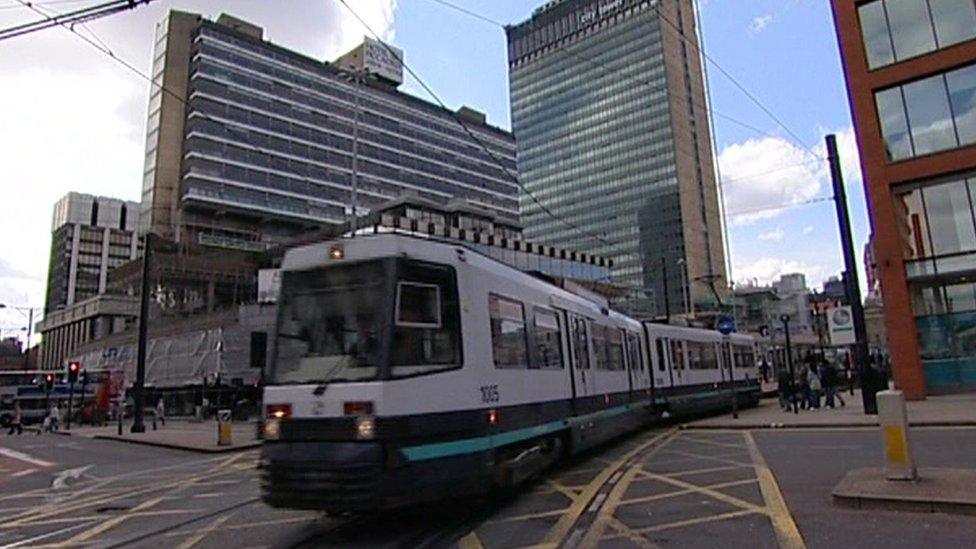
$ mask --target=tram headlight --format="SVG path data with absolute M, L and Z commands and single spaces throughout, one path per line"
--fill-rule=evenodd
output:
M 357 439 L 365 440 L 374 438 L 375 432 L 375 424 L 373 416 L 360 416 L 355 419 L 356 429 L 356 433 Z
M 265 419 L 263 426 L 263 440 L 278 440 L 280 435 L 280 420 L 274 419 Z

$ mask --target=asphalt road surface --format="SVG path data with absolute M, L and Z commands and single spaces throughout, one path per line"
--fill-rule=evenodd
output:
M 832 505 L 830 491 L 849 469 L 877 465 L 880 458 L 879 434 L 871 429 L 831 430 L 715 431 L 653 429 L 631 436 L 561 465 L 521 491 L 497 498 L 454 502 L 390 513 L 333 519 L 314 513 L 273 510 L 258 501 L 257 451 L 209 456 L 78 437 L 24 435 L 0 438 L 0 547 L 211 547 L 221 549 L 263 547 L 449 547 L 473 548 L 556 547 L 861 547 L 976 546 L 976 516 L 853 510 Z M 976 429 L 929 429 L 914 431 L 918 461 L 925 466 L 976 467 Z

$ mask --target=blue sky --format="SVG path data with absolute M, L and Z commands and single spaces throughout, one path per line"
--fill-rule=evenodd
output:
M 5 43 L 0 52 L 0 162 L 5 167 L 0 182 L 13 199 L 0 200 L 0 231 L 9 237 L 0 240 L 0 304 L 42 306 L 50 246 L 51 207 L 59 197 L 71 190 L 138 200 L 140 196 L 148 88 L 147 82 L 62 29 L 52 29 Z M 710 69 L 717 141 L 727 203 L 731 215 L 728 233 L 735 281 L 755 278 L 763 283 L 785 272 L 804 272 L 814 287 L 842 268 L 832 203 L 783 208 L 778 207 L 830 195 L 826 167 L 711 66 Z M 828 1 L 820 0 L 706 0 L 702 9 L 706 50 L 710 57 L 736 78 L 810 148 L 822 155 L 824 132 L 838 132 L 845 164 L 858 256 L 867 235 L 867 221 L 845 89 Z M 453 108 L 464 103 L 487 113 L 490 123 L 510 127 L 505 41 L 502 29 L 450 9 L 432 0 L 347 0 L 372 27 L 405 51 L 407 63 Z M 183 9 L 214 17 L 226 11 L 263 26 L 268 40 L 327 61 L 359 43 L 366 31 L 336 0 L 160 0 L 88 26 L 115 54 L 145 73 L 149 72 L 153 27 L 171 9 Z M 506 24 L 524 20 L 542 0 L 451 0 L 465 8 Z M 0 0 L 0 27 L 21 23 L 36 17 L 13 0 Z M 63 10 L 98 3 L 94 0 L 62 0 L 57 4 L 37 3 L 47 10 Z M 0 311 L 0 331 L 24 325 L 17 314 Z M 424 97 L 416 83 L 408 82 L 405 89 Z M 759 132 L 741 127 L 727 118 L 755 127 Z

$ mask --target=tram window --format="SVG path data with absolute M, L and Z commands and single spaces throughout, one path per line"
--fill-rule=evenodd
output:
M 535 355 L 532 367 L 542 369 L 563 369 L 561 346 L 561 334 L 558 316 L 552 311 L 537 308 L 534 312 L 534 339 Z
M 396 312 L 393 339 L 390 349 L 390 361 L 393 377 L 429 372 L 460 364 L 459 323 L 459 306 L 454 274 L 450 268 L 415 262 L 403 262 L 399 268 L 399 276 L 404 279 L 398 282 L 396 288 Z
M 432 328 L 436 329 L 441 327 L 440 294 L 440 289 L 437 285 L 414 282 L 399 282 L 397 286 L 396 307 L 397 312 L 396 325 L 400 327 Z
M 629 332 L 627 332 L 628 352 L 631 370 L 645 371 L 646 369 L 641 360 L 641 355 L 639 347 L 639 340 L 637 335 Z
M 607 327 L 596 323 L 592 323 L 592 333 L 591 337 L 594 357 L 594 367 L 598 370 L 609 370 L 607 354 Z
M 688 368 L 694 370 L 702 369 L 702 348 L 701 344 L 694 342 L 687 342 Z
M 702 344 L 701 359 L 701 363 L 700 367 L 703 369 L 718 369 L 719 365 L 714 344 Z
M 618 329 L 609 328 L 607 331 L 607 369 L 617 371 L 625 370 L 623 340 L 623 332 Z
M 755 367 L 755 359 L 753 351 L 750 347 L 740 346 L 733 346 L 735 359 L 735 366 L 738 368 L 751 368 Z
M 673 369 L 678 370 L 685 370 L 685 354 L 681 341 L 671 341 L 672 361 Z
M 489 309 L 491 321 L 492 345 L 495 365 L 499 368 L 526 368 L 528 361 L 524 307 L 522 303 L 507 299 L 491 294 L 489 298 Z
M 660 339 L 655 339 L 657 355 L 658 370 L 662 372 L 666 371 L 665 356 L 665 344 L 664 340 Z
M 573 333 L 574 343 L 573 352 L 577 369 L 581 369 L 585 370 L 590 368 L 590 364 L 588 350 L 588 340 L 586 332 L 586 322 L 581 318 L 573 318 Z

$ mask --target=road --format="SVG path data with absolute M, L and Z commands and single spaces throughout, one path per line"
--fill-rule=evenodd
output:
M 422 547 L 504 548 L 534 546 L 561 547 L 857 547 L 973 546 L 976 542 L 976 517 L 937 514 L 861 511 L 832 506 L 829 492 L 850 468 L 876 465 L 880 454 L 877 432 L 869 429 L 827 430 L 715 431 L 657 429 L 639 433 L 564 464 L 522 491 L 495 499 L 457 502 L 380 515 L 333 519 L 313 513 L 272 510 L 259 502 L 255 451 L 209 457 L 177 451 L 77 437 L 26 435 L 0 438 L 0 547 L 210 547 L 222 549 L 253 547 Z M 930 429 L 914 431 L 919 462 L 928 466 L 976 467 L 976 429 Z

